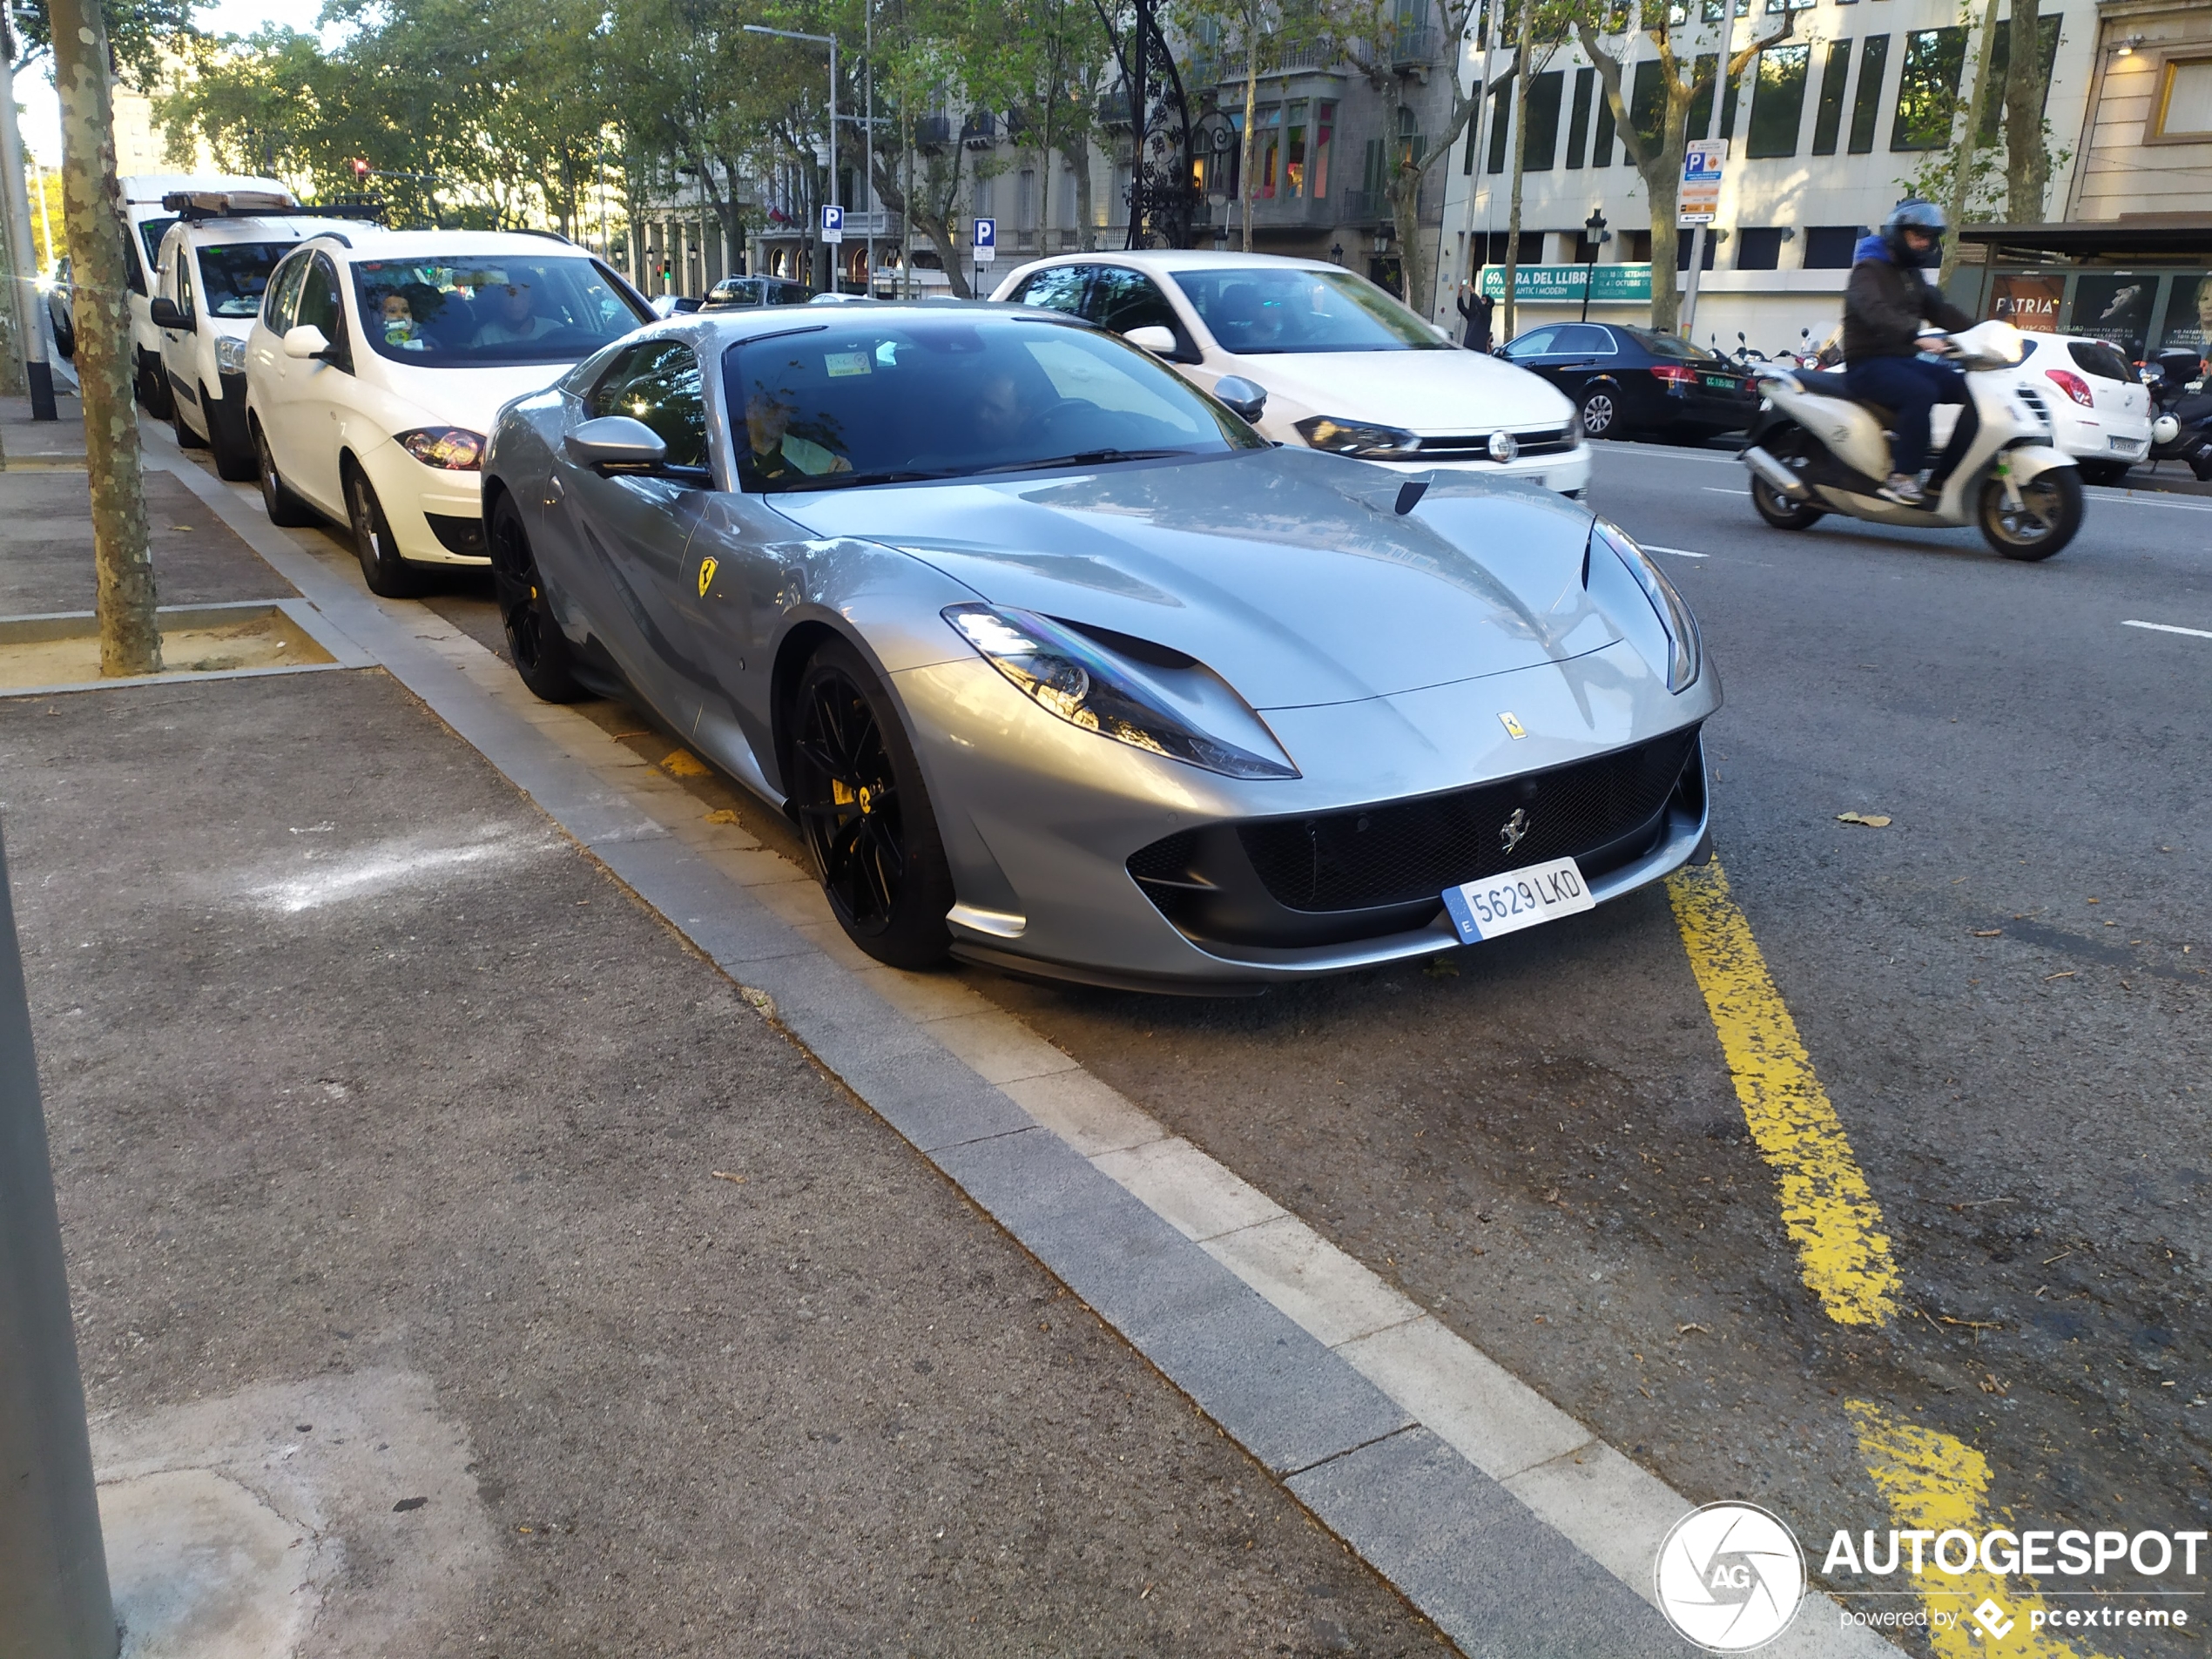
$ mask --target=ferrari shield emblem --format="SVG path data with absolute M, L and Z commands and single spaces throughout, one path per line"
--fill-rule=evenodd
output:
M 1525 738 L 1526 731 L 1514 714 L 1509 711 L 1501 711 L 1498 717 L 1510 738 L 1516 740 Z
M 711 583 L 718 567 L 718 561 L 710 556 L 703 560 L 698 570 L 698 585 L 699 597 L 705 597 Z

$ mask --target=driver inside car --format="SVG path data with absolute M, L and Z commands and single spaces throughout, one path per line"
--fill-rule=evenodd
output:
M 529 283 L 512 280 L 504 284 L 493 284 L 480 291 L 482 296 L 490 300 L 495 308 L 493 316 L 479 328 L 475 340 L 477 345 L 502 345 L 525 342 L 557 332 L 561 325 L 536 314 Z
M 800 476 L 813 477 L 852 470 L 850 461 L 821 445 L 788 431 L 793 411 L 792 404 L 764 387 L 755 386 L 745 407 L 749 453 L 747 462 L 755 475 L 765 481 L 783 481 Z

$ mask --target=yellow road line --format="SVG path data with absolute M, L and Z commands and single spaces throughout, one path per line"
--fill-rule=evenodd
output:
M 1890 1505 L 1892 1522 L 1900 1530 L 1920 1529 L 1938 1534 L 1956 1528 L 1979 1537 L 1987 1527 L 2009 1521 L 2002 1511 L 1989 1521 L 1980 1517 L 1991 1476 L 1987 1461 L 1979 1452 L 1952 1436 L 1892 1417 L 1871 1401 L 1850 1400 L 1845 1403 L 1868 1471 Z M 2009 1656 L 2015 1659 L 2096 1659 L 2047 1629 L 2036 1629 L 2033 1615 L 2047 1609 L 2040 1595 L 2012 1587 L 2006 1576 L 1979 1570 L 1934 1579 L 1953 1595 L 1923 1599 L 1926 1608 L 1954 1615 L 1952 1622 L 1928 1632 L 1938 1659 L 1989 1659 L 1989 1656 Z M 1986 1600 L 1995 1602 L 2011 1624 L 2001 1638 L 1975 1622 L 1971 1613 Z
M 1722 867 L 1717 860 L 1678 870 L 1667 882 L 1678 927 L 1723 1049 L 1753 1140 L 1778 1177 L 1782 1217 L 1800 1258 L 1802 1277 L 1832 1319 L 1848 1325 L 1880 1325 L 1892 1317 L 1898 1278 L 1881 1213 L 1743 914 L 1733 903 Z

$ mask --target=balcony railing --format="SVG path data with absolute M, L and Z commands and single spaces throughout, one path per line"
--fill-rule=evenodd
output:
M 1398 29 L 1394 33 L 1392 43 L 1392 61 L 1396 67 L 1413 67 L 1432 64 L 1438 61 L 1439 30 L 1431 26 L 1407 26 Z
M 962 124 L 961 136 L 962 143 L 968 147 L 977 149 L 988 148 L 998 137 L 1001 129 L 1001 118 L 992 111 L 976 111 L 970 113 Z
M 944 114 L 934 114 L 921 118 L 915 124 L 915 144 L 918 148 L 927 150 L 941 149 L 952 140 L 952 125 L 950 117 Z

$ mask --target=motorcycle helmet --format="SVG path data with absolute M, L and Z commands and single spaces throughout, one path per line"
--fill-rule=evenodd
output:
M 1942 208 L 1935 204 L 1917 199 L 1902 201 L 1896 206 L 1884 224 L 1882 236 L 1894 260 L 1902 267 L 1933 268 L 1940 265 L 1942 239 L 1947 229 L 1947 219 Z M 1905 233 L 1909 229 L 1922 231 L 1932 239 L 1925 253 L 1914 252 L 1906 242 Z

